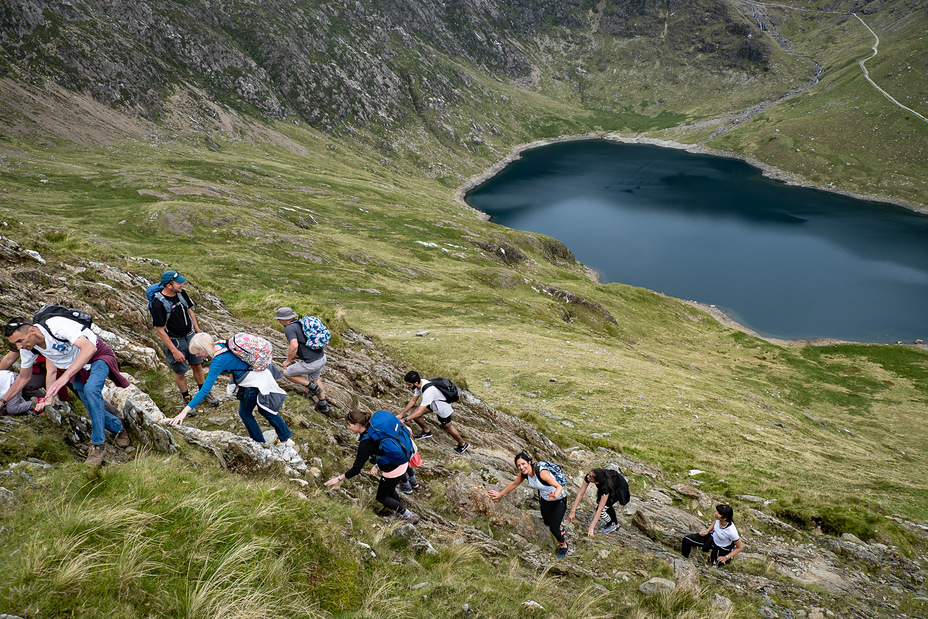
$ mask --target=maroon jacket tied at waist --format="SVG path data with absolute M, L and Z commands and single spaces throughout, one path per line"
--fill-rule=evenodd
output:
M 109 377 L 115 385 L 121 388 L 127 388 L 130 384 L 120 372 L 117 360 L 114 352 L 108 344 L 98 337 L 96 345 L 96 351 L 87 364 L 91 364 L 99 359 L 105 361 L 109 368 Z M 78 380 L 85 384 L 88 379 L 90 374 L 88 370 L 82 368 L 72 378 L 71 382 Z

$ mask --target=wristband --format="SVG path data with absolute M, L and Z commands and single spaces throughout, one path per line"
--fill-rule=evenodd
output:
M 0 404 L 0 406 L 3 406 L 7 404 L 9 402 L 4 398 L 0 397 L 0 402 L 2 402 L 2 404 Z

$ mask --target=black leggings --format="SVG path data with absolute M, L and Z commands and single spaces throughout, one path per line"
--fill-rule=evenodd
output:
M 685 536 L 682 541 L 682 554 L 684 558 L 689 557 L 692 547 L 698 547 L 704 552 L 710 552 L 708 560 L 710 564 L 715 563 L 720 554 L 727 554 L 734 549 L 734 543 L 726 547 L 721 547 L 716 545 L 711 535 L 701 535 L 698 533 L 692 533 Z
M 376 496 L 376 500 L 390 510 L 399 513 L 403 512 L 405 509 L 396 491 L 396 487 L 400 482 L 403 477 L 395 477 L 389 478 L 381 476 L 378 486 Z
M 558 500 L 551 502 L 540 498 L 540 510 L 542 518 L 544 522 L 558 542 L 562 544 L 566 542 L 564 534 L 564 530 L 561 524 L 566 511 L 566 496 Z

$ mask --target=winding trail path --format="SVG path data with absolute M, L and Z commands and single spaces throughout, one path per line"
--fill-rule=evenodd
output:
M 858 63 L 862 70 L 865 78 L 871 85 L 887 99 L 900 108 L 914 115 L 928 124 L 928 118 L 899 102 L 872 80 L 864 63 L 878 55 L 879 37 L 855 12 L 854 17 L 874 36 L 874 43 L 872 47 L 873 53 L 868 58 L 860 60 Z

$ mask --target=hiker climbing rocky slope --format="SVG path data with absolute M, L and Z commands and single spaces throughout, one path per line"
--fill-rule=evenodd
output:
M 717 590 L 712 603 L 722 613 L 736 600 L 750 600 L 764 617 L 824 617 L 838 599 L 845 617 L 897 616 L 895 599 L 925 597 L 924 564 L 907 559 L 895 548 L 845 535 L 840 538 L 797 529 L 765 513 L 763 497 L 743 497 L 738 523 L 746 549 L 732 567 L 720 570 L 682 559 L 678 553 L 681 536 L 704 526 L 721 497 L 705 495 L 697 481 L 667 478 L 660 468 L 609 450 L 555 444 L 538 428 L 489 406 L 475 394 L 464 389 L 454 419 L 473 446 L 465 455 L 455 454 L 444 436 L 419 443 L 424 462 L 418 473 L 423 486 L 409 501 L 423 519 L 416 527 L 401 525 L 391 533 L 415 554 L 432 553 L 444 546 L 465 543 L 479 548 L 484 560 L 499 564 L 514 559 L 531 572 L 548 570 L 559 577 L 607 583 L 617 581 L 640 583 L 641 596 L 672 588 L 697 592 L 704 586 Z M 220 408 L 171 430 L 158 403 L 171 407 L 171 387 L 149 394 L 139 387 L 145 382 L 134 377 L 131 388 L 106 391 L 126 421 L 134 445 L 126 451 L 107 446 L 109 467 L 133 458 L 197 449 L 214 458 L 215 466 L 242 477 L 283 474 L 303 496 L 351 459 L 356 438 L 345 429 L 342 417 L 349 408 L 398 410 L 407 397 L 402 380 L 403 371 L 365 335 L 347 328 L 328 350 L 329 362 L 323 375 L 333 408 L 327 417 L 314 412 L 309 401 L 292 392 L 283 411 L 295 433 L 296 447 L 264 447 L 242 435 L 233 414 L 238 403 L 224 395 Z M 143 374 L 160 368 L 154 337 L 146 324 L 144 291 L 151 273 L 165 267 L 156 261 L 129 258 L 121 267 L 77 258 L 53 264 L 9 238 L 0 238 L 0 313 L 6 316 L 28 315 L 42 299 L 93 312 L 98 333 L 113 346 L 127 374 Z M 550 537 L 537 515 L 537 499 L 528 488 L 520 488 L 504 501 L 494 504 L 486 491 L 513 476 L 512 455 L 523 450 L 561 463 L 570 478 L 570 493 L 575 493 L 585 471 L 603 465 L 621 470 L 630 479 L 633 499 L 620 518 L 621 530 L 589 540 L 584 534 L 593 499 L 585 500 L 583 514 L 568 532 L 571 545 L 582 550 L 553 565 Z M 56 418 L 51 413 L 45 417 L 7 418 L 0 427 L 6 463 L 14 470 L 13 454 L 30 457 L 34 467 L 42 463 L 11 447 L 18 432 L 42 432 L 71 446 L 73 457 L 80 459 L 90 424 L 76 412 Z M 228 312 L 221 299 L 195 293 L 202 328 L 221 336 L 245 329 L 247 325 Z M 649 557 L 673 578 L 662 578 L 653 570 L 602 571 L 599 560 L 615 552 Z M 354 501 L 372 492 L 376 482 L 364 475 L 348 488 L 325 491 L 338 500 Z M 249 323 L 246 328 L 270 339 L 279 351 L 284 346 L 281 332 Z M 898 522 L 928 543 L 928 530 L 902 521 Z

